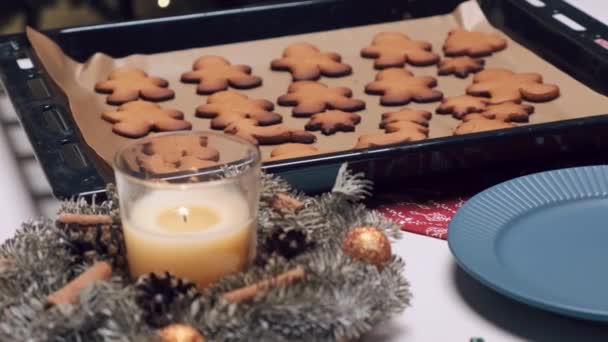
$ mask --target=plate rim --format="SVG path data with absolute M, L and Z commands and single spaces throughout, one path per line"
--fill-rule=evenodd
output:
M 535 173 L 514 178 L 497 184 L 484 190 L 467 200 L 454 216 L 448 226 L 447 240 L 449 249 L 459 267 L 474 279 L 500 294 L 524 304 L 558 314 L 576 318 L 604 322 L 608 322 L 608 309 L 604 310 L 589 309 L 539 298 L 533 295 L 527 295 L 516 289 L 509 288 L 508 283 L 506 287 L 501 281 L 496 282 L 489 279 L 483 274 L 468 265 L 459 255 L 459 247 L 450 232 L 459 231 L 451 229 L 452 223 L 461 220 L 458 218 L 464 215 L 469 215 L 469 207 L 474 203 L 485 196 L 496 188 L 501 188 L 522 179 L 528 178 L 539 177 L 542 175 L 553 174 L 560 172 L 575 172 L 578 170 L 583 170 L 602 169 L 608 172 L 608 165 L 593 165 L 589 166 L 575 167 L 557 169 Z M 608 198 L 608 195 L 598 196 L 599 197 Z M 579 199 L 571 199 L 570 201 Z M 497 240 L 492 239 L 493 242 Z

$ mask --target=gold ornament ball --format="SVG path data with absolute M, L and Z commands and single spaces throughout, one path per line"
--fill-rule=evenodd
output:
M 170 324 L 159 331 L 158 333 L 161 338 L 162 342 L 203 342 L 205 341 L 202 335 L 194 328 L 188 325 L 182 324 Z
M 371 226 L 364 227 L 359 227 L 354 229 L 349 232 L 343 242 L 342 248 L 344 252 L 354 258 L 381 268 L 384 264 L 390 260 L 392 255 L 390 242 L 387 236 L 380 230 Z

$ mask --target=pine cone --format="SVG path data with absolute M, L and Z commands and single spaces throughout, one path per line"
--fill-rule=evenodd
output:
M 122 229 L 118 225 L 104 224 L 84 226 L 79 224 L 74 223 L 66 224 L 58 223 L 57 225 L 65 234 L 67 239 L 70 243 L 72 253 L 77 257 L 78 261 L 83 261 L 91 262 L 99 260 L 109 260 L 117 269 L 125 266 L 124 240 L 123 239 Z
M 301 231 L 293 230 L 285 231 L 281 229 L 278 229 L 267 237 L 258 250 L 255 263 L 261 266 L 264 265 L 267 260 L 274 255 L 279 255 L 289 260 L 307 251 L 311 250 L 314 246 L 314 242 L 310 240 L 306 234 Z
M 173 322 L 173 317 L 171 311 L 172 304 L 185 300 L 189 302 L 195 299 L 200 295 L 195 284 L 184 279 L 178 278 L 166 271 L 164 274 L 160 276 L 153 273 L 141 276 L 137 281 L 135 286 L 136 290 L 136 302 L 144 312 L 143 317 L 146 322 L 150 325 L 157 328 L 163 327 Z

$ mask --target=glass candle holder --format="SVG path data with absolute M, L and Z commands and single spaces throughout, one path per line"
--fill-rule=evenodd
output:
M 129 269 L 133 278 L 150 272 L 161 273 L 166 271 L 194 282 L 202 288 L 228 274 L 245 270 L 255 257 L 255 243 L 256 217 L 258 210 L 260 179 L 260 154 L 257 147 L 240 138 L 209 132 L 182 132 L 156 135 L 134 141 L 117 152 L 114 163 L 114 167 Z

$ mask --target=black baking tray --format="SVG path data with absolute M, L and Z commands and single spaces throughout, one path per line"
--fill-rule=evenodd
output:
M 347 161 L 353 169 L 363 171 L 382 189 L 394 190 L 401 188 L 455 184 L 489 184 L 520 174 L 566 166 L 605 163 L 608 140 L 608 115 L 520 127 L 507 130 L 444 138 L 372 149 L 341 152 L 327 155 L 269 163 L 265 165 L 265 170 L 284 176 L 303 191 L 316 192 L 328 189 L 340 165 Z M 442 14 L 452 11 L 462 1 L 394 0 L 312 0 L 267 3 L 243 8 L 173 17 L 72 28 L 45 32 L 74 59 L 82 62 L 97 51 L 117 57 L 138 53 L 152 53 L 326 30 Z M 64 94 L 56 87 L 32 52 L 24 34 L 0 37 L 0 76 L 56 197 L 63 198 L 103 192 L 106 183 L 99 166 L 75 127 Z M 605 51 L 592 44 L 596 36 L 608 34 L 606 27 L 596 22 L 585 22 L 588 32 L 571 32 L 551 18 L 562 1 L 544 1 L 547 5 L 542 8 L 535 7 L 525 0 L 484 0 L 479 2 L 492 23 L 516 40 L 596 90 L 606 93 L 608 89 L 602 78 L 606 79 L 608 67 Z M 18 59 L 31 59 L 32 68 L 20 69 Z M 586 20 L 583 13 L 570 8 L 579 22 Z

